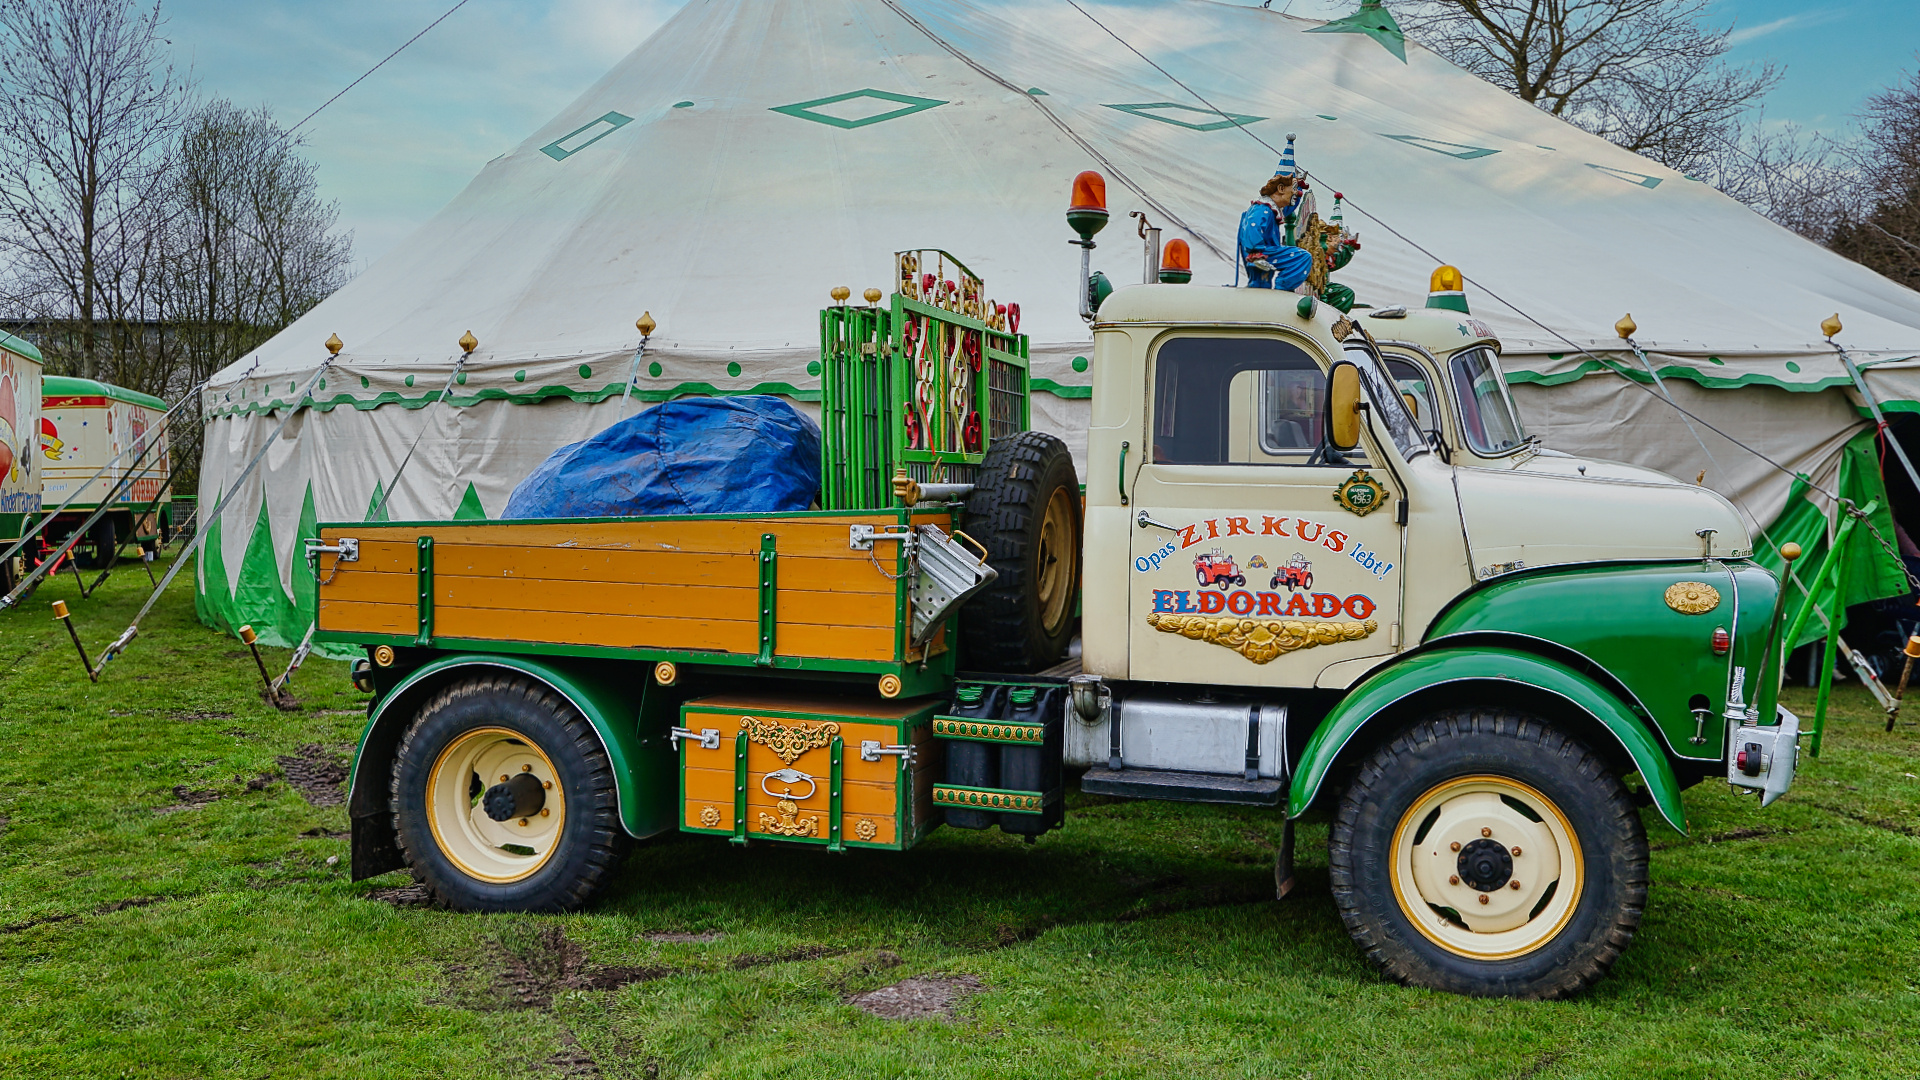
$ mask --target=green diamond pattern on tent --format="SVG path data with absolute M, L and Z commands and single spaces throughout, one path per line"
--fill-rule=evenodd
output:
M 1252 124 L 1267 118 L 1265 117 L 1199 108 L 1165 101 L 1152 103 L 1106 104 L 1105 107 L 1195 131 L 1208 132 Z M 1187 119 L 1174 115 L 1175 111 L 1191 115 L 1196 119 Z M 1207 118 L 1202 123 L 1198 118 Z
M 843 129 L 855 129 L 907 116 L 949 103 L 943 100 L 903 95 L 870 88 L 794 104 L 772 107 L 770 111 Z M 873 103 L 893 103 L 896 107 L 889 109 Z M 838 109 L 832 107 L 858 102 Z
M 1381 136 L 1461 160 L 1471 160 L 1495 154 L 1500 151 L 1494 149 L 1454 143 L 1420 136 L 1392 134 L 1381 132 Z
M 1632 172 L 1625 170 L 1591 163 L 1587 163 L 1588 167 L 1595 170 L 1643 187 L 1651 189 L 1656 187 L 1663 181 L 1659 178 Z
M 563 161 L 629 123 L 633 118 L 615 111 L 609 112 L 540 148 L 540 152 L 557 161 Z
M 1358 33 L 1373 38 L 1405 64 L 1406 60 L 1404 34 L 1391 14 L 1385 9 L 1381 0 L 1363 0 L 1360 9 L 1352 14 L 1305 31 L 1309 33 Z

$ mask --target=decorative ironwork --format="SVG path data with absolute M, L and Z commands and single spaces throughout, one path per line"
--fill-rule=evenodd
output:
M 1042 812 L 1046 801 L 1045 794 L 1037 792 L 1013 791 L 940 785 L 933 788 L 932 801 L 936 805 L 1037 814 Z
M 788 726 L 775 719 L 762 719 L 743 715 L 739 725 L 750 741 L 766 746 L 788 765 L 792 765 L 800 756 L 809 750 L 828 746 L 840 730 L 838 723 L 808 724 L 803 721 Z
M 1038 744 L 1044 741 L 1045 725 L 1013 724 L 994 721 L 980 721 L 947 717 L 935 717 L 933 721 L 933 734 L 942 737 L 1020 744 Z
M 1707 583 L 1692 581 L 1682 581 L 1669 586 L 1664 592 L 1664 602 L 1673 610 L 1682 614 L 1695 615 L 1707 613 L 1718 607 L 1721 597 L 1717 589 Z
M 816 815 L 802 819 L 797 819 L 798 805 L 791 799 L 781 798 L 775 804 L 779 817 L 762 811 L 758 817 L 760 831 L 791 837 L 815 837 L 819 836 L 820 818 Z
M 1316 646 L 1363 639 L 1378 630 L 1378 621 L 1314 622 L 1222 616 L 1153 613 L 1147 616 L 1148 624 L 1163 632 L 1177 634 L 1190 639 L 1212 643 L 1234 650 L 1256 664 L 1264 664 L 1286 653 Z

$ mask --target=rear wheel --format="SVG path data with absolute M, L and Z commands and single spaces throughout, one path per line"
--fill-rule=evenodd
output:
M 552 690 L 524 678 L 487 675 L 448 687 L 427 703 L 400 742 L 393 769 L 391 794 L 399 847 L 417 879 L 430 886 L 448 908 L 485 911 L 562 911 L 584 904 L 605 881 L 624 846 L 611 765 L 595 731 L 581 714 Z
M 968 602 L 961 615 L 964 664 L 996 671 L 1025 672 L 1044 668 L 1059 660 L 1073 635 L 1079 586 L 1082 516 L 1077 477 L 1068 448 L 1059 438 L 1043 432 L 1028 431 L 995 441 L 980 465 L 975 489 L 967 504 L 964 530 L 986 548 L 997 580 Z
M 1631 940 L 1645 905 L 1648 855 L 1644 829 L 1625 791 L 1600 758 L 1532 716 L 1500 709 L 1439 712 L 1382 747 L 1366 762 L 1341 801 L 1328 843 L 1334 899 L 1352 936 L 1390 977 L 1405 983 L 1470 995 L 1557 998 L 1573 994 L 1603 976 Z
M 76 544 L 73 553 L 81 569 L 96 570 L 109 568 L 114 562 L 118 543 L 116 529 L 112 519 L 109 515 L 98 521 L 82 540 Z

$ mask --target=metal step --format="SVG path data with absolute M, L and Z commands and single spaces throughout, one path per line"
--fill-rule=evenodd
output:
M 1190 802 L 1274 806 L 1280 803 L 1287 786 L 1285 779 L 1269 778 L 1247 781 L 1240 775 L 1128 768 L 1117 770 L 1096 767 L 1088 770 L 1081 779 L 1082 792 L 1120 797 Z

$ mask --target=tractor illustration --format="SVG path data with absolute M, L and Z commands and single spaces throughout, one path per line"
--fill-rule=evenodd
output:
M 1312 586 L 1311 562 L 1301 553 L 1296 552 L 1287 563 L 1277 568 L 1270 583 L 1270 588 L 1276 590 L 1284 584 L 1290 592 L 1300 589 L 1310 590 Z
M 1202 588 L 1217 585 L 1224 591 L 1233 586 L 1244 586 L 1246 579 L 1236 566 L 1232 557 L 1225 554 L 1221 548 L 1216 547 L 1211 552 L 1196 556 L 1194 564 L 1198 583 Z

